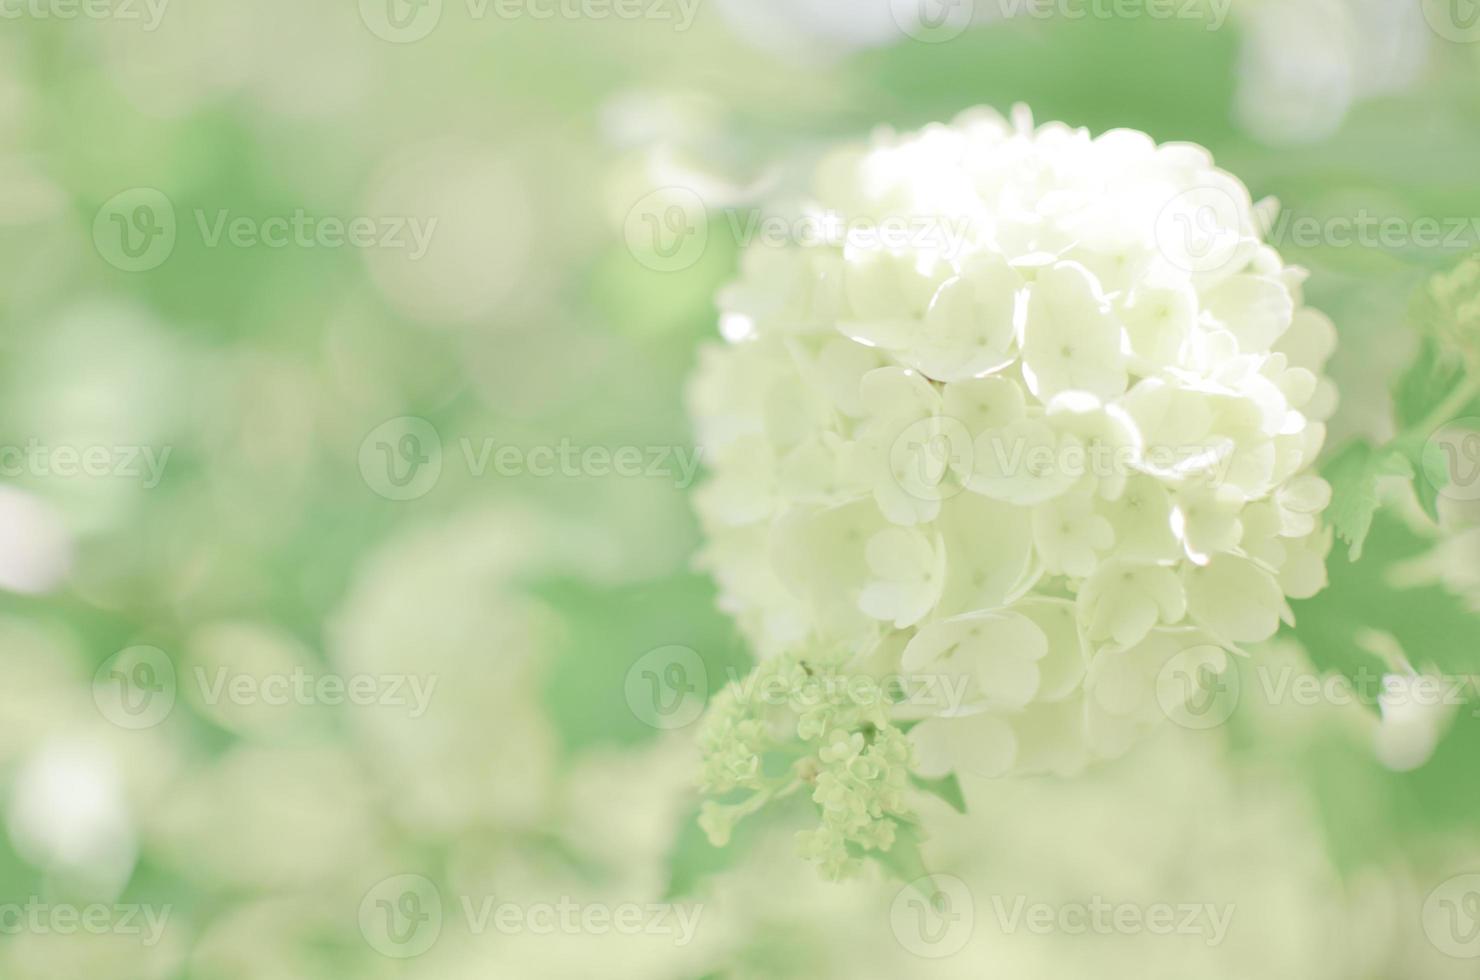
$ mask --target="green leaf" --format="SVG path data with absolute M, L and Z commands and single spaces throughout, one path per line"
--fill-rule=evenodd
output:
M 1430 665 L 1448 675 L 1459 676 L 1480 673 L 1480 616 L 1470 610 L 1462 599 L 1436 584 L 1403 589 L 1393 585 L 1391 573 L 1394 566 L 1421 556 L 1433 542 L 1416 534 L 1395 515 L 1379 513 L 1366 540 L 1367 556 L 1359 563 L 1331 562 L 1329 587 L 1313 599 L 1291 602 L 1297 621 L 1292 633 L 1301 641 L 1318 669 L 1339 671 L 1353 679 L 1359 673 L 1388 673 L 1387 665 L 1360 646 L 1361 633 L 1374 630 L 1392 635 L 1420 670 Z
M 1419 425 L 1465 380 L 1466 372 L 1460 359 L 1445 355 L 1437 338 L 1424 335 L 1414 361 L 1398 378 L 1393 387 L 1394 410 L 1399 431 L 1408 431 Z M 1422 438 L 1427 438 L 1428 433 L 1422 433 Z
M 1434 427 L 1472 410 L 1477 403 L 1462 359 L 1446 349 L 1436 332 L 1435 318 L 1447 315 L 1436 308 L 1432 294 L 1420 293 L 1411 318 L 1417 324 L 1421 338 L 1419 350 L 1412 363 L 1398 378 L 1393 387 L 1394 410 L 1400 435 L 1392 444 L 1413 466 L 1412 484 L 1419 502 L 1426 514 L 1437 523 L 1439 519 L 1438 504 L 1440 483 L 1447 471 L 1443 465 L 1427 465 L 1424 456 Z
M 1415 475 L 1414 465 L 1400 452 L 1393 449 L 1376 449 L 1367 441 L 1356 441 L 1349 444 L 1326 465 L 1323 474 L 1332 487 L 1333 499 L 1326 516 L 1337 535 L 1349 545 L 1349 559 L 1354 562 L 1359 559 L 1380 503 L 1377 493 L 1378 482 L 1382 476 L 1400 476 L 1412 479 Z
M 1441 487 L 1441 480 L 1447 481 L 1447 468 L 1439 469 L 1425 466 L 1420 450 L 1420 457 L 1414 464 L 1417 474 L 1413 481 L 1413 486 L 1419 502 L 1426 515 L 1437 524 L 1440 519 L 1438 504 Z
M 694 895 L 705 880 L 737 865 L 744 859 L 762 834 L 767 821 L 757 818 L 740 822 L 726 846 L 717 847 L 710 843 L 698 820 L 699 809 L 697 804 L 680 824 L 680 829 L 669 857 L 669 882 L 664 894 L 664 901 Z
M 957 775 L 953 773 L 945 777 L 932 780 L 915 775 L 911 775 L 912 782 L 920 789 L 941 799 L 957 812 L 963 814 L 967 813 L 967 805 Z
M 896 820 L 896 836 L 893 844 L 888 852 L 869 852 L 898 880 L 914 886 L 923 879 L 927 879 L 930 873 L 925 864 L 921 850 L 923 834 L 915 824 Z M 934 896 L 922 893 L 922 897 L 928 901 Z

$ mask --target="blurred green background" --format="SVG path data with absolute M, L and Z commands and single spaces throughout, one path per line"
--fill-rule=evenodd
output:
M 1436 219 L 1456 234 L 1443 244 L 1275 241 L 1287 258 L 1313 270 L 1306 294 L 1341 330 L 1332 372 L 1344 395 L 1327 446 L 1395 433 L 1389 385 L 1419 347 L 1412 297 L 1480 244 L 1480 34 L 1468 38 L 1463 0 L 1259 0 L 1169 5 L 977 2 L 971 23 L 922 32 L 905 2 L 799 0 L 489 0 L 0 0 L 0 704 L 0 979 L 210 980 L 870 977 L 1079 976 L 1473 977 L 1480 888 L 1433 891 L 1480 868 L 1479 725 L 1465 708 L 1426 766 L 1396 774 L 1374 758 L 1371 707 L 1246 707 L 1216 732 L 1177 731 L 1079 781 L 1011 780 L 968 786 L 969 817 L 941 810 L 929 858 L 974 885 L 976 931 L 960 951 L 939 959 L 901 935 L 897 883 L 823 884 L 793 855 L 785 815 L 719 853 L 694 829 L 692 730 L 644 704 L 643 657 L 676 646 L 695 652 L 712 691 L 750 658 L 691 559 L 697 543 L 683 386 L 699 345 L 717 336 L 712 296 L 733 272 L 741 242 L 725 209 L 748 207 L 773 168 L 883 124 L 910 129 L 978 104 L 1028 103 L 1038 119 L 1203 143 L 1259 196 L 1314 219 Z M 1345 669 L 1395 641 L 1413 662 L 1476 671 L 1480 508 L 1446 499 L 1436 527 L 1396 490 L 1359 565 L 1334 552 L 1331 588 L 1268 656 Z M 1227 938 L 1002 930 L 993 900 L 1054 900 L 1234 904 Z M 714 210 L 676 268 L 633 231 L 652 192 L 695 187 Z M 562 466 L 561 449 L 603 448 L 632 466 Z M 561 926 L 559 903 L 606 912 Z M 640 926 L 601 925 L 629 907 Z

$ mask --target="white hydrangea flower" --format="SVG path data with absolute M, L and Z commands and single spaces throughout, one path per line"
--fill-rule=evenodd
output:
M 1010 120 L 983 109 L 905 136 L 886 131 L 824 157 L 800 213 L 828 216 L 837 239 L 752 244 L 742 258 L 740 279 L 719 294 L 724 345 L 703 351 L 689 400 L 712 473 L 696 500 L 708 541 L 701 560 L 760 657 L 846 650 L 860 670 L 938 676 L 963 685 L 965 700 L 910 718 L 916 765 L 924 774 L 1066 771 L 1124 750 L 1167 711 L 1157 675 L 1180 653 L 1214 674 L 1291 617 L 1286 597 L 1307 598 L 1323 587 L 1330 533 L 1320 522 L 1331 488 L 1312 472 L 1335 396 L 1322 371 L 1336 340 L 1330 320 L 1303 305 L 1303 274 L 1260 240 L 1269 212 L 1200 148 L 1121 130 L 1097 136 L 1056 123 L 1036 127 L 1022 108 Z M 893 219 L 909 240 L 854 234 Z
M 1447 690 L 1449 682 L 1438 676 L 1413 672 L 1408 671 L 1384 675 L 1378 702 L 1381 718 L 1373 735 L 1375 753 L 1379 761 L 1389 769 L 1402 772 L 1419 768 L 1431 758 L 1455 713 L 1455 705 Z

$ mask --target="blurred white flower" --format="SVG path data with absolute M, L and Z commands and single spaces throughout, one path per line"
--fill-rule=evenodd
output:
M 1456 709 L 1456 703 L 1450 698 L 1452 683 L 1439 676 L 1404 672 L 1384 675 L 1378 701 L 1381 719 L 1373 735 L 1374 748 L 1379 761 L 1390 770 L 1405 771 L 1416 769 L 1428 762 L 1445 732 Z
M 377 818 L 361 763 L 349 749 L 329 744 L 264 748 L 243 743 L 181 777 L 152 810 L 145 837 L 149 849 L 173 869 L 208 888 L 277 890 L 322 887 L 343 881 L 382 856 Z
M 1331 491 L 1311 470 L 1331 407 L 1320 372 L 1332 349 L 1330 322 L 1302 306 L 1302 273 L 1264 244 L 1250 193 L 1200 148 L 1117 130 L 1096 138 L 1057 123 L 1036 127 L 1022 108 L 1009 120 L 983 109 L 906 136 L 882 130 L 868 146 L 839 148 L 819 164 L 810 211 L 836 216 L 836 240 L 750 243 L 738 280 L 719 294 L 726 347 L 705 351 L 690 391 L 690 407 L 713 474 L 696 499 L 709 541 L 701 559 L 760 656 L 840 646 L 866 663 L 886 649 L 904 650 L 906 671 L 942 665 L 974 680 L 965 709 L 922 720 L 911 734 L 931 771 L 1073 770 L 1096 757 L 1119 753 L 1168 709 L 1155 680 L 1177 655 L 1197 646 L 1221 652 L 1193 658 L 1216 673 L 1239 646 L 1269 639 L 1289 613 L 1285 595 L 1309 596 L 1322 586 L 1329 536 L 1318 520 Z M 1028 622 L 1020 640 L 982 641 L 985 623 Z
M 1350 108 L 1360 99 L 1399 89 L 1415 81 L 1426 64 L 1433 40 L 1419 3 L 1392 3 L 1387 0 L 1254 0 L 1234 5 L 1245 37 L 1240 54 L 1235 113 L 1244 127 L 1260 139 L 1273 143 L 1315 142 L 1330 136 L 1341 124 Z
M 8 830 L 18 852 L 34 865 L 47 870 L 68 872 L 111 889 L 120 887 L 132 871 L 138 848 L 136 832 L 126 801 L 123 774 L 109 750 L 98 742 L 75 739 L 60 739 L 44 745 L 21 769 L 12 785 L 7 813 Z
M 172 459 L 187 430 L 195 360 L 191 349 L 147 310 L 128 304 L 83 302 L 64 309 L 8 366 L 0 455 L 0 476 L 47 499 L 65 513 L 69 526 L 79 537 L 116 528 L 169 476 Z
M 788 861 L 785 833 L 758 841 L 750 859 L 704 882 L 705 921 L 700 935 L 715 970 L 743 978 L 914 977 L 947 980 L 987 977 L 1294 977 L 1329 980 L 1375 975 L 1369 965 L 1388 962 L 1398 920 L 1413 920 L 1423 898 L 1384 895 L 1385 878 L 1360 889 L 1346 882 L 1331 860 L 1321 817 L 1287 766 L 1251 773 L 1231 764 L 1218 742 L 1169 728 L 1132 758 L 1072 781 L 1009 777 L 968 787 L 965 815 L 938 804 L 928 813 L 933 831 L 923 859 L 952 883 L 950 900 L 932 908 L 887 875 L 824 884 L 799 863 Z M 1094 900 L 1127 908 L 1123 927 L 1096 928 L 1071 914 Z M 1197 914 L 1153 931 L 1145 926 L 1150 908 L 1185 904 Z M 1046 912 L 1046 924 L 1033 925 L 1028 917 Z M 1226 928 L 1215 943 L 1215 915 Z
M 905 40 L 906 36 L 891 7 L 892 0 L 719 0 L 717 8 L 731 30 L 738 36 L 760 48 L 788 60 L 802 62 L 832 59 L 855 50 L 881 46 Z
M 49 505 L 35 496 L 7 487 L 0 486 L 0 588 L 24 594 L 46 593 L 59 584 L 71 566 L 73 543 L 61 516 Z
M 525 827 L 547 814 L 556 761 L 554 733 L 537 694 L 555 621 L 543 606 L 518 594 L 509 577 L 552 558 L 535 552 L 540 538 L 516 511 L 474 511 L 397 537 L 372 556 L 332 620 L 328 648 L 337 671 L 347 676 L 415 678 L 430 695 L 420 715 L 399 704 L 369 704 L 348 714 L 353 736 L 376 760 L 370 776 L 383 787 L 388 808 L 401 820 L 424 833 L 451 834 L 479 827 Z
M 373 175 L 361 209 L 363 215 L 413 216 L 421 222 L 419 237 L 404 248 L 376 248 L 363 250 L 374 286 L 395 311 L 417 322 L 440 327 L 485 322 L 514 297 L 525 303 L 529 297 L 517 296 L 519 287 L 538 282 L 538 270 L 530 268 L 530 254 L 539 229 L 536 203 L 531 201 L 516 164 L 497 146 L 454 141 L 415 144 L 392 155 Z
M 1219 742 L 1167 728 L 1132 758 L 1074 780 L 1007 779 L 967 789 L 968 814 L 939 811 L 927 862 L 950 870 L 968 885 L 976 927 L 970 943 L 955 958 L 962 972 L 942 971 L 940 976 L 1153 976 L 1346 978 L 1365 975 L 1369 957 L 1384 956 L 1387 938 L 1371 919 L 1360 896 L 1349 893 L 1329 854 L 1319 814 L 1297 779 L 1276 771 L 1260 771 L 1252 792 L 1249 773 L 1230 763 Z M 1032 929 L 1013 909 L 1041 905 L 1055 911 L 1074 909 L 1093 898 L 1145 912 L 1153 906 L 1186 904 L 1182 923 L 1156 933 L 1133 925 L 1101 930 L 1062 918 L 1047 930 Z M 1199 910 L 1191 923 L 1186 921 L 1194 904 Z

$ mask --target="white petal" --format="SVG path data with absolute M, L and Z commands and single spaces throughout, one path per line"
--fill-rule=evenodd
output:
M 1189 610 L 1194 619 L 1203 624 L 1216 635 L 1232 643 L 1252 643 L 1266 640 L 1275 634 L 1286 607 L 1284 596 L 1273 575 L 1250 560 L 1233 555 L 1218 555 L 1205 566 L 1188 565 L 1184 567 L 1183 577 L 1186 587 Z
M 1122 350 L 1121 327 L 1108 306 L 1091 274 L 1080 265 L 1065 262 L 1041 271 L 1030 289 L 1023 343 L 1024 374 L 1034 395 L 1045 401 L 1062 391 L 1085 391 L 1104 399 L 1115 398 L 1125 391 L 1127 379 Z

